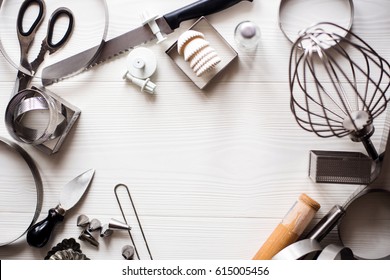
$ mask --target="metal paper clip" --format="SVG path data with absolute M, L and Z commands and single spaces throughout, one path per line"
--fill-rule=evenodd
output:
M 149 255 L 150 259 L 153 260 L 153 258 L 147 241 L 144 232 L 137 212 L 132 198 L 129 190 L 127 186 L 123 184 L 119 184 L 114 187 L 114 192 L 123 218 L 126 224 L 128 224 L 123 208 L 118 195 L 118 189 L 122 187 L 123 189 L 124 187 L 126 191 L 132 207 L 134 213 L 137 220 L 138 225 L 142 235 L 143 239 L 144 242 Z M 127 230 L 132 243 L 134 248 L 135 253 L 138 259 L 140 259 L 139 253 L 138 251 L 131 232 L 130 228 Z

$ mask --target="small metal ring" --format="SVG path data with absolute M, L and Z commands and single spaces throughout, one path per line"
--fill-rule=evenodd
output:
M 28 153 L 22 148 L 18 145 L 0 136 L 0 145 L 4 145 L 12 151 L 13 151 L 20 155 L 27 164 L 32 174 L 33 178 L 35 182 L 36 190 L 36 202 L 35 211 L 32 218 L 31 222 L 21 234 L 18 234 L 19 236 L 9 241 L 0 243 L 0 247 L 3 246 L 8 245 L 14 242 L 23 236 L 29 229 L 37 220 L 40 214 L 42 208 L 43 196 L 43 185 L 41 177 L 38 169 L 34 161 Z
M 35 88 L 26 89 L 19 92 L 11 99 L 6 109 L 5 119 L 6 127 L 8 131 L 13 138 L 28 144 L 37 145 L 44 143 L 52 139 L 58 127 L 61 109 L 59 108 L 54 99 L 47 94 L 45 92 Z M 19 117 L 18 114 L 19 109 L 23 101 L 27 98 L 38 97 L 43 100 L 49 111 L 49 118 L 46 127 L 43 132 L 39 135 L 32 135 L 35 137 L 32 137 L 23 131 L 24 130 L 20 131 L 20 125 L 18 126 L 16 125 Z
M 299 33 L 302 30 L 297 30 L 297 38 L 295 38 L 288 32 L 283 24 L 283 15 L 286 8 L 287 7 L 288 9 L 288 3 L 295 2 L 300 2 L 298 1 L 305 2 L 301 0 L 281 0 L 279 8 L 278 20 L 279 26 L 282 32 L 288 40 L 293 44 L 298 37 Z M 351 29 L 352 27 L 354 16 L 354 9 L 353 0 L 341 0 L 339 1 L 343 1 L 348 4 L 349 8 L 349 14 L 348 16 L 349 18 L 347 26 L 342 27 L 348 31 L 344 34 L 338 34 L 342 36 L 340 37 L 345 37 Z M 304 29 L 319 23 L 322 22 L 329 22 L 328 18 L 323 20 L 319 20 L 318 22 L 313 22 L 308 24 L 308 26 L 305 26 Z M 312 5 L 313 1 L 308 1 L 306 0 L 306 2 L 311 2 Z

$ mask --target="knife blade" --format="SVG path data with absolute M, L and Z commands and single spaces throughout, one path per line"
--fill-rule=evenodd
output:
M 243 1 L 253 2 L 253 0 L 200 0 L 176 10 L 156 19 L 156 22 L 162 33 L 167 35 L 171 33 L 180 26 L 181 22 L 205 16 L 219 12 Z M 125 52 L 139 45 L 140 45 L 156 38 L 148 24 L 139 27 L 114 38 L 104 42 L 102 47 L 89 66 L 83 69 L 85 70 L 89 69 Z M 93 57 L 99 47 L 97 46 L 58 62 L 43 69 L 42 74 L 42 84 L 45 86 L 52 84 L 72 75 L 74 73 L 80 73 L 79 69 L 83 67 L 79 61 L 85 61 L 85 57 Z
M 88 188 L 93 178 L 95 171 L 94 169 L 90 169 L 76 177 L 65 185 L 62 190 L 60 196 L 60 202 L 55 208 L 51 208 L 48 212 L 48 216 L 43 220 L 37 223 L 30 228 L 27 233 L 27 241 L 30 246 L 37 247 L 43 247 L 49 240 L 52 232 L 55 226 L 58 222 L 62 222 L 67 211 L 74 207 L 80 200 Z

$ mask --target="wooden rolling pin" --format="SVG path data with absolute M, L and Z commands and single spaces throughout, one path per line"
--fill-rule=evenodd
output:
M 299 237 L 311 221 L 320 208 L 320 204 L 305 194 L 301 194 L 296 202 L 281 222 L 275 229 L 262 246 L 253 258 L 255 260 L 269 260 L 280 251 L 289 245 L 297 241 Z

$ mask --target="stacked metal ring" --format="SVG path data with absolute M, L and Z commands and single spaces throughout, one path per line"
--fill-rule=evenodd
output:
M 49 154 L 54 153 L 58 151 L 64 139 L 81 113 L 79 109 L 48 90 L 43 88 L 32 87 L 31 89 L 26 89 L 19 92 L 11 99 L 6 109 L 5 120 L 6 127 L 12 137 L 21 142 L 32 145 Z M 27 122 L 32 119 L 35 127 L 30 127 Z M 55 139 L 58 143 L 47 143 Z M 38 115 L 39 119 L 35 119 L 34 113 Z
M 14 96 L 9 103 L 6 111 L 6 115 L 5 119 L 7 128 L 12 137 L 28 144 L 37 145 L 56 138 L 62 134 L 67 124 L 66 117 L 66 111 L 63 105 L 58 103 L 52 98 L 42 91 L 33 88 L 21 91 Z M 23 117 L 34 111 L 48 111 L 49 115 L 46 126 L 41 132 L 39 129 L 29 127 L 23 124 Z

